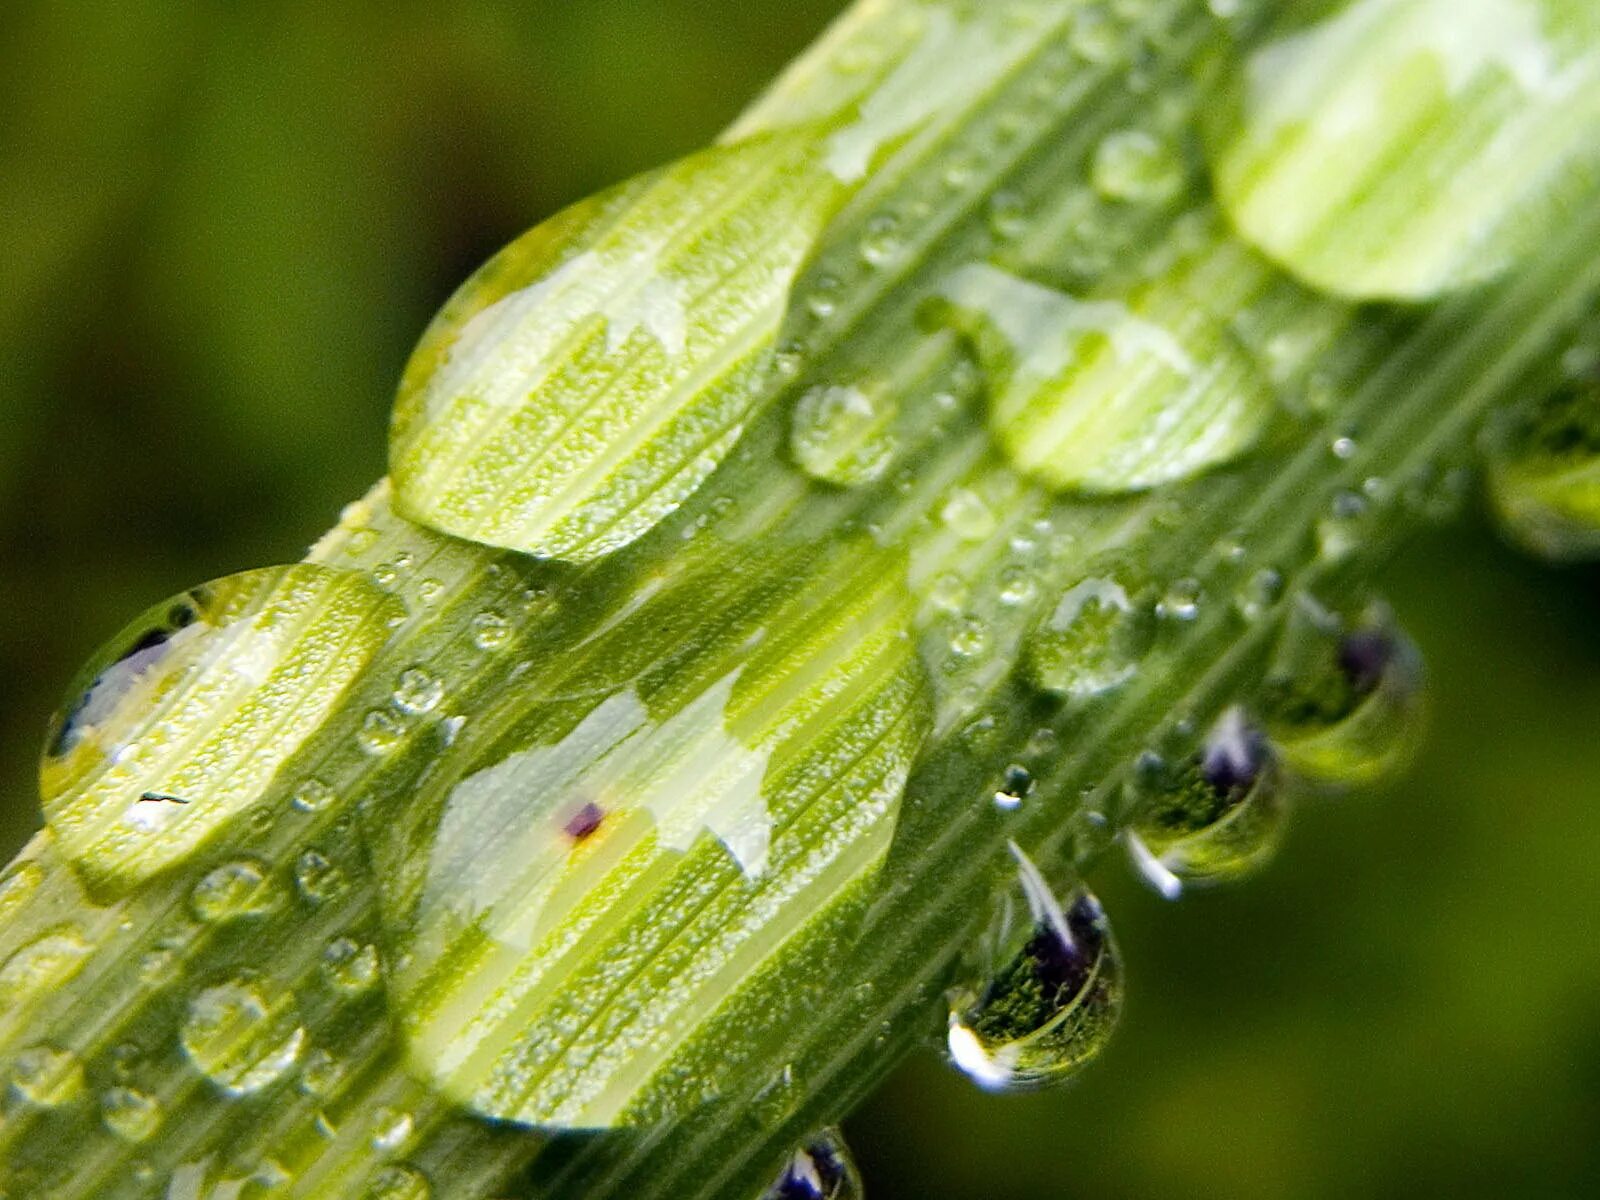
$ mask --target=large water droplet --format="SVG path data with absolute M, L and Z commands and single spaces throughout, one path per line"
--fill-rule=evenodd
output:
M 1028 662 L 1032 679 L 1040 688 L 1078 701 L 1115 690 L 1132 678 L 1152 639 L 1153 627 L 1149 605 L 1130 596 L 1124 586 L 1109 577 L 1092 576 L 1068 589 L 1027 641 Z
M 82 968 L 93 948 L 76 925 L 63 925 L 46 932 L 13 952 L 0 967 L 0 1010 L 29 1003 L 58 988 L 74 977 Z
M 775 1181 L 762 1196 L 762 1200 L 859 1200 L 864 1194 L 858 1174 L 839 1129 L 830 1127 L 812 1137 L 792 1155 Z
M 117 636 L 81 673 L 53 726 L 40 774 L 44 813 L 59 846 L 94 886 L 117 892 L 182 859 L 263 794 L 281 767 L 323 721 L 385 641 L 403 608 L 358 572 L 299 565 L 246 572 L 191 590 L 149 611 Z
M 982 949 L 983 981 L 954 994 L 946 1039 L 950 1060 L 984 1089 L 1011 1090 L 1039 1087 L 1066 1081 L 1102 1050 L 1110 1035 L 1122 1003 L 1121 968 L 1109 925 L 1096 899 L 1084 889 L 1075 889 L 1062 904 L 1032 862 L 1012 843 L 1029 919 L 1017 922 L 1008 896 Z
M 1298 777 L 1328 785 L 1361 785 L 1396 773 L 1419 744 L 1424 711 L 1423 674 L 1420 654 L 1383 606 L 1374 606 L 1350 621 L 1301 594 L 1289 615 L 1264 687 L 1263 703 L 1272 740 L 1286 767 Z
M 1534 411 L 1494 427 L 1486 438 L 1487 482 L 1495 513 L 1511 538 L 1529 550 L 1555 562 L 1600 558 L 1600 385 L 1585 380 L 1561 390 Z
M 292 997 L 282 995 L 274 1005 L 254 983 L 236 979 L 202 990 L 190 1001 L 180 1032 L 180 1043 L 193 1065 L 223 1092 L 236 1097 L 258 1092 L 284 1077 L 296 1065 L 306 1040 Z
M 1281 829 L 1282 808 L 1277 765 L 1265 734 L 1237 705 L 1222 713 L 1195 756 L 1172 763 L 1157 759 L 1149 760 L 1149 772 L 1135 784 L 1137 814 L 1125 836 L 1134 865 L 1150 885 L 1169 899 L 1177 897 L 1186 886 L 1219 883 L 1242 877 L 1261 865 L 1275 849 Z
M 284 900 L 281 892 L 262 863 L 246 859 L 228 863 L 211 871 L 196 884 L 190 895 L 190 907 L 201 920 L 212 923 L 264 915 L 276 909 Z

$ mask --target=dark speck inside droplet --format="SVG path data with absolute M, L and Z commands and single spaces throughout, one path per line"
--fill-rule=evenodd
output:
M 1101 910 L 1092 897 L 1082 893 L 1066 911 L 1067 925 L 1073 939 L 1070 944 L 1064 942 L 1055 929 L 1044 923 L 1037 927 L 1023 952 L 1032 963 L 1035 975 L 1053 1005 L 1064 1005 L 1084 989 L 1102 945 Z
M 576 842 L 581 842 L 593 834 L 600 826 L 605 816 L 604 811 L 598 804 L 591 801 L 586 803 L 569 818 L 563 827 L 563 831 Z
M 1377 686 L 1392 663 L 1397 648 L 1394 639 L 1382 630 L 1364 630 L 1348 634 L 1341 640 L 1338 651 L 1338 664 L 1354 691 L 1360 696 L 1369 693 Z

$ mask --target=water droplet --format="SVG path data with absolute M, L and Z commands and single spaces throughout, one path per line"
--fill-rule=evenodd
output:
M 421 667 L 412 667 L 401 673 L 393 699 L 396 706 L 404 712 L 415 715 L 430 712 L 439 705 L 445 695 L 445 687 L 442 679 Z
M 201 879 L 190 892 L 190 908 L 203 921 L 214 923 L 264 915 L 274 910 L 282 902 L 282 897 L 264 865 L 254 860 L 237 860 L 214 869 Z
M 1034 598 L 1037 592 L 1037 586 L 1033 575 L 1028 568 L 1020 565 L 1011 565 L 1002 570 L 999 582 L 998 598 L 1002 604 L 1013 607 L 1025 604 Z
M 508 620 L 499 613 L 492 611 L 484 611 L 475 615 L 471 623 L 473 643 L 479 649 L 486 652 L 492 652 L 503 647 L 510 639 L 512 628 Z
M 55 1107 L 74 1103 L 85 1094 L 85 1079 L 82 1061 L 71 1051 L 48 1045 L 37 1045 L 25 1049 L 16 1056 L 10 1074 L 10 1086 L 13 1093 L 24 1102 L 42 1107 Z
M 988 225 L 998 238 L 1009 240 L 1019 237 L 1028 230 L 1028 211 L 1025 199 L 1018 192 L 1000 191 L 991 196 L 988 206 Z
M 1197 579 L 1186 577 L 1174 581 L 1168 588 L 1156 606 L 1157 615 L 1166 620 L 1186 623 L 1194 621 L 1198 617 L 1204 590 Z
M 989 644 L 989 631 L 981 619 L 971 616 L 966 616 L 957 620 L 950 636 L 950 647 L 953 654 L 960 658 L 975 658 L 985 653 Z
M 1032 678 L 1037 687 L 1078 701 L 1113 691 L 1132 678 L 1153 637 L 1147 607 L 1137 604 L 1122 585 L 1107 577 L 1090 577 L 1069 588 L 1027 642 L 1028 662 Z
M 860 248 L 862 257 L 870 265 L 881 266 L 893 259 L 900 251 L 903 245 L 899 219 L 891 214 L 880 214 L 868 220 Z
M 380 958 L 376 947 L 369 943 L 362 943 L 346 937 L 341 937 L 329 943 L 322 956 L 322 972 L 334 988 L 348 995 L 358 995 L 372 990 L 381 980 Z
M 1363 541 L 1363 526 L 1367 508 L 1366 500 L 1355 492 L 1341 491 L 1334 498 L 1329 515 L 1318 521 L 1316 528 L 1317 552 L 1322 561 L 1332 564 L 1343 562 L 1359 551 Z
M 962 541 L 980 541 L 992 535 L 998 526 L 998 518 L 982 497 L 968 488 L 959 487 L 952 490 L 940 513 L 945 525 Z
M 281 767 L 318 727 L 390 635 L 389 618 L 404 613 L 397 601 L 374 590 L 364 574 L 304 564 L 245 572 L 190 590 L 147 612 L 116 637 L 81 673 L 53 724 L 40 775 L 45 817 L 65 854 L 101 889 L 114 894 L 183 859 L 260 799 Z
M 433 1191 L 428 1179 L 418 1168 L 405 1165 L 390 1165 L 380 1169 L 372 1177 L 365 1192 L 366 1200 L 430 1200 Z
M 383 1105 L 374 1115 L 370 1142 L 373 1148 L 383 1154 L 394 1154 L 400 1152 L 413 1137 L 415 1130 L 414 1116 L 408 1111 Z
M 31 1002 L 63 985 L 80 971 L 91 952 L 91 947 L 80 929 L 73 925 L 63 925 L 47 932 L 13 952 L 0 968 L 0 1010 Z
M 1013 810 L 1019 807 L 1033 790 L 1034 782 L 1031 772 L 1019 764 L 1011 764 L 1004 770 L 1002 781 L 992 797 L 996 806 L 1004 810 Z
M 1169 200 L 1181 190 L 1185 181 L 1184 164 L 1172 146 L 1167 142 L 1144 130 L 1130 129 L 1110 133 L 1098 144 L 1091 168 L 1091 179 L 1096 190 L 1107 199 L 1152 205 Z
M 297 888 L 304 899 L 313 904 L 321 904 L 338 894 L 344 888 L 345 878 L 342 870 L 317 849 L 307 849 L 296 859 L 294 870 L 294 875 Z
M 401 745 L 406 733 L 406 727 L 396 715 L 387 708 L 369 710 L 365 715 L 357 735 L 357 743 L 364 752 L 375 757 L 381 757 L 391 753 Z
M 1235 594 L 1235 606 L 1240 615 L 1247 621 L 1253 622 L 1259 620 L 1272 610 L 1283 594 L 1284 580 L 1281 573 L 1271 567 L 1263 567 L 1252 573 Z
M 1056 1084 L 1073 1076 L 1106 1045 L 1121 1005 L 1121 969 L 1109 925 L 1096 899 L 1086 889 L 1075 889 L 1062 904 L 1030 860 L 1012 843 L 1030 918 L 1018 921 L 1008 895 L 979 953 L 982 983 L 954 993 L 946 1040 L 950 1060 L 980 1086 L 990 1090 L 1018 1090 Z
M 125 1141 L 133 1143 L 143 1142 L 152 1136 L 160 1126 L 162 1114 L 159 1102 L 147 1093 L 129 1087 L 117 1086 L 107 1090 L 101 1098 L 102 1120 L 108 1129 Z
M 1139 873 L 1161 894 L 1174 899 L 1187 885 L 1219 883 L 1239 878 L 1262 864 L 1275 848 L 1281 828 L 1282 805 L 1279 794 L 1277 764 L 1264 732 L 1236 705 L 1220 715 L 1195 756 L 1172 763 L 1153 757 L 1135 780 L 1135 818 L 1126 835 L 1128 850 Z
M 1301 595 L 1289 614 L 1264 686 L 1263 705 L 1269 733 L 1284 764 L 1296 777 L 1330 786 L 1357 786 L 1392 775 L 1404 765 L 1420 741 L 1424 703 L 1421 655 L 1383 606 L 1373 606 L 1352 622 Z
M 323 811 L 332 803 L 335 797 L 332 788 L 320 779 L 308 778 L 297 786 L 291 797 L 291 804 L 298 811 L 304 813 L 315 813 Z
M 283 995 L 276 1005 L 270 1004 L 254 984 L 237 979 L 202 990 L 190 1001 L 179 1035 L 183 1049 L 196 1069 L 227 1095 L 242 1096 L 260 1091 L 283 1077 L 297 1062 L 305 1044 L 305 1033 L 291 998 Z
M 0 923 L 4 922 L 27 903 L 44 881 L 45 873 L 37 863 L 29 861 L 15 863 L 0 874 Z
M 778 1177 L 762 1196 L 762 1200 L 859 1200 L 864 1194 L 858 1174 L 839 1130 L 830 1127 L 813 1136 L 791 1156 Z
M 807 390 L 797 401 L 791 422 L 790 449 L 797 463 L 811 476 L 843 487 L 873 482 L 882 477 L 895 456 L 898 444 L 891 428 L 897 408 L 880 387 L 820 386 Z
M 322 1048 L 316 1047 L 306 1053 L 299 1077 L 299 1088 L 308 1095 L 322 1099 L 331 1098 L 346 1076 L 345 1064 Z
M 1532 412 L 1491 429 L 1485 440 L 1488 492 L 1498 521 L 1512 540 L 1540 556 L 1558 562 L 1600 558 L 1600 384 L 1586 381 L 1560 390 Z
M 1348 436 L 1338 436 L 1330 443 L 1330 451 L 1335 458 L 1345 462 L 1354 457 L 1359 447 L 1354 439 Z

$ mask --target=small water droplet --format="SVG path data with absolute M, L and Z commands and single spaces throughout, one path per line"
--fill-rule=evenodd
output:
M 864 1195 L 858 1174 L 841 1134 L 836 1128 L 828 1128 L 813 1136 L 791 1156 L 778 1177 L 762 1196 L 762 1200 L 859 1200 Z
M 415 1122 L 412 1112 L 383 1105 L 374 1115 L 370 1142 L 373 1148 L 383 1154 L 394 1154 L 400 1152 L 414 1136 Z
M 1246 621 L 1254 622 L 1259 620 L 1272 610 L 1283 594 L 1284 580 L 1281 573 L 1271 567 L 1263 567 L 1254 572 L 1240 586 L 1235 595 L 1235 608 Z
M 63 985 L 77 974 L 91 953 L 91 946 L 77 925 L 63 925 L 50 930 L 13 952 L 0 968 L 0 1010 L 28 1003 Z
M 291 998 L 281 995 L 277 1004 L 270 1004 L 255 984 L 237 979 L 202 990 L 190 1002 L 179 1034 L 182 1047 L 196 1069 L 227 1095 L 241 1096 L 257 1092 L 282 1078 L 296 1064 L 304 1047 L 305 1033 Z
M 996 806 L 1004 810 L 1013 810 L 1019 807 L 1033 790 L 1034 782 L 1031 772 L 1019 764 L 1009 764 L 1003 773 L 1002 782 L 993 795 L 993 800 Z
M 964 616 L 957 620 L 950 636 L 950 647 L 953 654 L 961 658 L 973 658 L 982 655 L 987 649 L 989 642 L 989 632 L 982 620 L 972 616 Z
M 807 390 L 797 401 L 791 422 L 790 447 L 796 462 L 811 476 L 843 487 L 873 482 L 882 477 L 895 456 L 897 444 L 891 428 L 895 407 L 880 387 L 820 386 Z
M 334 798 L 334 792 L 328 784 L 318 778 L 309 778 L 298 784 L 291 797 L 291 805 L 298 811 L 304 813 L 315 813 L 323 811 L 331 804 Z
M 37 1045 L 26 1048 L 16 1056 L 10 1074 L 10 1089 L 23 1102 L 42 1107 L 55 1107 L 74 1103 L 85 1094 L 85 1078 L 82 1062 L 74 1052 L 49 1045 Z
M 1090 577 L 1069 588 L 1027 642 L 1028 662 L 1033 682 L 1042 689 L 1075 700 L 1083 700 L 1115 690 L 1132 678 L 1150 643 L 1152 631 L 1145 606 L 1136 604 L 1122 585 L 1107 577 Z
M 102 1121 L 112 1132 L 125 1141 L 132 1143 L 143 1142 L 152 1136 L 160 1126 L 162 1114 L 159 1102 L 147 1093 L 130 1087 L 118 1086 L 107 1090 L 101 1098 Z
M 395 705 L 404 712 L 416 715 L 430 712 L 439 705 L 445 695 L 445 687 L 442 679 L 422 667 L 412 667 L 404 671 L 400 676 L 393 698 Z
M 307 849 L 296 859 L 294 870 L 294 875 L 297 888 L 304 899 L 313 904 L 321 904 L 339 893 L 344 888 L 345 878 L 342 870 L 317 849 Z
M 1166 620 L 1188 623 L 1195 620 L 1199 614 L 1203 591 L 1199 581 L 1189 576 L 1172 582 L 1156 606 L 1157 615 Z
M 317 1047 L 306 1053 L 299 1077 L 299 1088 L 308 1095 L 322 1099 L 331 1098 L 346 1076 L 346 1068 L 342 1062 L 324 1049 Z
M 381 979 L 380 958 L 377 948 L 370 943 L 363 943 L 347 937 L 332 940 L 325 949 L 322 958 L 322 969 L 325 976 L 335 989 L 348 995 L 358 995 L 372 990 Z
M 941 519 L 956 536 L 964 541 L 980 541 L 992 535 L 998 525 L 998 520 L 992 509 L 975 491 L 959 486 L 951 492 L 941 511 Z
M 879 214 L 868 220 L 860 247 L 861 256 L 869 264 L 875 266 L 884 265 L 898 255 L 903 246 L 899 220 L 891 214 Z
M 357 743 L 364 752 L 375 757 L 382 757 L 394 751 L 404 740 L 406 729 L 397 716 L 386 708 L 368 710 L 357 734 Z
M 511 626 L 505 617 L 494 611 L 486 610 L 475 615 L 471 623 L 473 643 L 482 651 L 491 652 L 500 649 L 509 641 L 511 634 Z
M 372 1176 L 365 1193 L 366 1200 L 430 1200 L 433 1191 L 427 1177 L 415 1167 L 397 1164 L 383 1167 Z
M 1091 168 L 1091 179 L 1096 190 L 1107 199 L 1133 203 L 1154 204 L 1169 200 L 1183 188 L 1185 175 L 1183 162 L 1169 143 L 1144 130 L 1130 129 L 1110 133 L 1098 144 Z
M 1024 566 L 1013 565 L 1005 568 L 1001 572 L 998 598 L 1003 605 L 1016 606 L 1027 603 L 1036 595 L 1037 587 L 1033 574 Z M 1013 549 L 1017 548 L 1014 540 Z
M 1351 459 L 1357 452 L 1358 446 L 1354 439 L 1348 436 L 1338 436 L 1330 443 L 1330 451 L 1335 458 L 1344 461 Z
M 979 953 L 980 983 L 954 993 L 945 1043 L 951 1062 L 986 1090 L 1019 1090 L 1057 1084 L 1073 1076 L 1106 1045 L 1121 1005 L 1121 968 L 1109 925 L 1096 899 L 1086 889 L 1075 889 L 1062 904 L 1032 862 L 1012 843 L 1030 919 L 1019 922 L 1008 895 Z
M 283 900 L 265 865 L 253 860 L 237 860 L 213 869 L 197 883 L 190 893 L 190 906 L 197 918 L 209 923 L 220 923 L 232 920 L 264 915 L 274 910 Z

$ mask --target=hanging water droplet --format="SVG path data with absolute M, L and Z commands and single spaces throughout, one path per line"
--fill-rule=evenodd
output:
M 1487 483 L 1491 502 L 1502 527 L 1516 543 L 1554 562 L 1600 558 L 1600 384 L 1585 381 L 1559 391 L 1532 412 L 1493 429 L 1486 438 Z
M 79 1057 L 71 1051 L 48 1045 L 37 1045 L 26 1048 L 18 1054 L 12 1065 L 9 1082 L 12 1092 L 23 1102 L 41 1107 L 56 1107 L 74 1103 L 85 1094 L 85 1078 L 83 1065 Z
M 813 1136 L 791 1156 L 778 1177 L 762 1196 L 762 1200 L 859 1200 L 864 1194 L 859 1177 L 839 1129 L 830 1127 Z
M 335 989 L 347 995 L 360 995 L 373 989 L 381 980 L 380 959 L 377 948 L 370 943 L 363 943 L 347 937 L 332 940 L 325 949 L 322 958 L 323 974 Z
M 232 920 L 264 915 L 274 910 L 283 900 L 265 865 L 253 860 L 237 860 L 214 869 L 201 879 L 190 893 L 190 907 L 198 918 L 209 923 L 220 923 Z
M 1152 628 L 1147 605 L 1136 603 L 1123 586 L 1109 577 L 1089 577 L 1070 588 L 1027 641 L 1028 664 L 1032 679 L 1039 688 L 1079 701 L 1115 690 L 1132 678 L 1151 642 Z
M 1300 778 L 1331 786 L 1357 786 L 1394 774 L 1408 759 L 1420 741 L 1424 705 L 1422 657 L 1383 606 L 1373 606 L 1353 622 L 1300 595 L 1289 614 L 1264 686 L 1263 704 L 1273 742 L 1286 767 Z
M 1121 968 L 1109 925 L 1096 899 L 1080 887 L 1062 905 L 1032 862 L 1013 842 L 1022 891 L 1028 907 L 1029 921 L 1017 922 L 1008 895 L 980 952 L 981 983 L 954 993 L 946 1040 L 950 1060 L 980 1086 L 992 1090 L 1015 1090 L 1056 1084 L 1071 1077 L 1104 1048 L 1121 1007 Z
M 1150 885 L 1167 898 L 1176 898 L 1187 885 L 1224 882 L 1244 876 L 1264 862 L 1275 848 L 1281 828 L 1282 807 L 1276 762 L 1264 732 L 1236 705 L 1219 716 L 1196 756 L 1173 763 L 1154 757 L 1134 780 L 1136 816 L 1125 837 L 1134 865 Z
M 364 574 L 304 564 L 242 573 L 190 590 L 149 611 L 117 636 L 80 674 L 52 728 L 40 775 L 45 816 L 61 848 L 94 886 L 115 893 L 181 860 L 260 798 L 280 768 L 324 720 L 390 634 L 390 619 L 404 612 L 397 601 L 375 590 Z
M 280 1079 L 296 1065 L 306 1041 L 292 998 L 282 994 L 276 1004 L 269 1003 L 257 986 L 238 978 L 203 990 L 191 999 L 179 1035 L 181 1046 L 196 1069 L 228 1096 L 242 1096 L 260 1091 Z
M 1154 204 L 1172 199 L 1185 185 L 1185 169 L 1182 160 L 1170 144 L 1145 130 L 1129 129 L 1108 134 L 1097 146 L 1091 168 L 1091 179 L 1096 190 L 1108 199 L 1133 203 Z
M 445 694 L 444 680 L 422 667 L 410 667 L 401 674 L 393 697 L 394 705 L 404 712 L 415 715 L 423 714 L 431 711 L 439 705 Z
M 873 482 L 882 477 L 895 456 L 898 444 L 892 428 L 897 406 L 880 386 L 851 386 L 819 386 L 809 389 L 797 401 L 791 422 L 789 446 L 796 462 L 812 477 L 841 486 L 852 486 Z
M 390 1165 L 380 1169 L 372 1176 L 365 1194 L 367 1200 L 431 1200 L 432 1188 L 426 1175 L 416 1168 L 405 1165 Z
M 64 925 L 48 931 L 13 952 L 0 967 L 0 1011 L 31 1002 L 62 986 L 80 971 L 91 952 L 91 946 L 77 925 Z
M 123 1140 L 132 1143 L 143 1142 L 152 1136 L 160 1126 L 162 1114 L 159 1102 L 147 1093 L 128 1087 L 118 1086 L 108 1089 L 101 1099 L 102 1120 L 106 1127 Z

